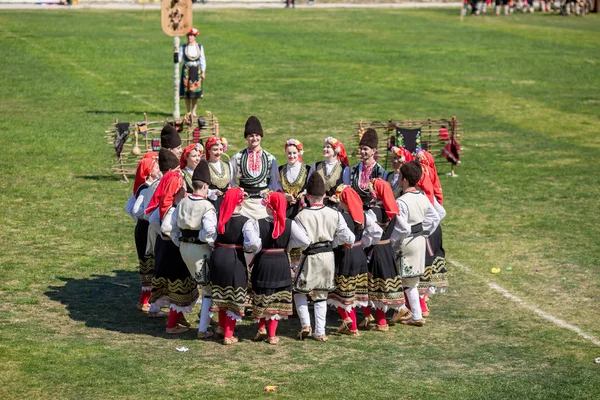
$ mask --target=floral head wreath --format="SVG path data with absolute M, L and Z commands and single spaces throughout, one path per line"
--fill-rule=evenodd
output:
M 227 147 L 228 143 L 226 139 L 227 138 L 215 136 L 212 136 L 208 138 L 206 142 L 206 147 L 209 151 L 211 147 L 215 145 L 220 144 L 223 146 L 223 152 L 227 151 Z
M 286 149 L 289 146 L 294 146 L 298 149 L 299 155 L 303 155 L 304 153 L 303 148 L 303 144 L 298 140 L 293 138 L 286 141 L 285 146 Z
M 198 151 L 201 155 L 204 154 L 204 146 L 200 143 L 196 143 L 194 149 Z
M 392 153 L 396 155 L 399 158 L 400 162 L 405 162 L 406 160 L 405 154 L 402 148 L 397 146 L 393 146 L 391 149 Z
M 348 185 L 342 183 L 337 187 L 335 191 L 334 197 L 339 203 L 341 195 L 341 194 L 346 187 L 348 187 Z
M 268 190 L 265 190 L 260 193 L 261 197 L 261 202 L 262 206 L 268 207 L 269 205 L 269 197 L 270 195 L 273 191 L 266 189 Z
M 328 144 L 332 146 L 334 150 L 335 154 L 339 154 L 341 150 L 341 149 L 338 144 L 339 142 L 338 140 L 333 137 L 327 137 L 325 140 L 325 144 Z

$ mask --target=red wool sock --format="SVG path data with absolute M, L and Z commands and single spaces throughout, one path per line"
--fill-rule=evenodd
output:
M 258 322 L 258 328 L 259 330 L 264 329 L 266 329 L 266 319 L 264 318 L 260 318 Z
M 183 314 L 172 309 L 171 308 L 168 318 L 167 324 L 167 328 L 175 328 L 180 319 L 182 315 Z
M 226 315 L 226 311 L 223 310 L 219 310 L 218 315 L 218 326 L 222 329 L 224 330 L 225 328 L 226 320 L 227 316 Z
M 274 319 L 270 319 L 268 322 L 268 337 L 275 337 L 278 324 L 278 320 Z
M 408 309 L 411 310 L 411 308 L 409 300 L 406 294 L 406 293 L 405 289 L 404 292 L 405 304 Z
M 427 305 L 427 304 L 424 297 L 419 297 L 420 304 L 422 312 L 427 312 L 429 311 Z
M 139 302 L 141 304 L 148 304 L 151 296 L 151 291 L 141 291 Z
M 350 317 L 349 316 L 347 311 L 341 307 L 337 307 L 337 310 L 340 315 L 340 317 L 343 319 L 341 320 L 345 320 Z
M 349 316 L 352 320 L 352 323 L 350 327 L 350 330 L 355 331 L 358 329 L 357 326 L 357 319 L 355 310 L 354 308 L 350 311 Z
M 365 315 L 365 317 L 369 317 L 371 314 L 371 308 L 367 306 L 363 306 L 362 308 Z
M 236 323 L 236 320 L 228 316 L 227 315 L 226 320 L 224 334 L 224 338 L 232 338 L 233 336 L 234 331 Z
M 377 309 L 376 310 L 376 316 L 377 324 L 380 325 L 387 325 L 386 318 L 386 314 L 383 310 Z

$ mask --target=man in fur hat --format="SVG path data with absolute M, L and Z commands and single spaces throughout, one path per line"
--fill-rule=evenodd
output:
M 375 161 L 375 156 L 378 146 L 378 136 L 376 131 L 372 128 L 368 128 L 363 135 L 359 144 L 359 148 L 361 161 L 353 166 L 345 169 L 343 179 L 344 184 L 351 186 L 360 196 L 364 207 L 367 208 L 372 199 L 369 185 L 372 180 L 376 178 L 386 179 L 387 173 L 383 167 Z
M 245 125 L 244 136 L 248 144 L 247 148 L 242 150 L 233 156 L 230 161 L 231 171 L 231 187 L 240 186 L 248 196 L 242 205 L 242 215 L 258 220 L 267 217 L 266 209 L 261 203 L 261 192 L 268 189 L 276 191 L 281 189 L 279 178 L 277 163 L 275 157 L 266 151 L 261 146 L 261 140 L 263 136 L 263 131 L 262 126 L 258 118 L 254 116 L 250 116 Z
M 161 134 L 161 147 L 169 150 L 178 158 L 180 158 L 182 153 L 182 149 L 181 147 L 182 141 L 179 134 L 174 126 L 168 124 L 163 127 Z
M 304 230 L 311 243 L 303 252 L 303 257 L 298 268 L 294 282 L 294 299 L 302 328 L 298 336 L 303 339 L 311 335 L 312 331 L 307 299 L 309 294 L 314 302 L 315 323 L 314 340 L 324 341 L 328 339 L 325 332 L 328 293 L 335 288 L 334 278 L 335 264 L 333 248 L 342 245 L 352 245 L 355 240 L 355 236 L 349 228 L 343 216 L 337 211 L 332 208 L 324 206 L 323 202 L 326 191 L 324 181 L 320 174 L 312 174 L 307 183 L 307 197 L 311 206 L 300 211 L 294 221 Z
M 192 178 L 193 193 L 181 200 L 173 214 L 172 230 L 170 235 L 173 242 L 179 246 L 182 257 L 190 273 L 202 287 L 202 303 L 197 338 L 204 339 L 211 337 L 213 333 L 208 331 L 211 318 L 209 310 L 212 305 L 212 296 L 210 284 L 208 278 L 207 264 L 211 254 L 217 232 L 217 217 L 215 208 L 207 198 L 208 194 L 208 186 L 210 182 L 210 173 L 208 163 L 203 159 L 194 170 Z

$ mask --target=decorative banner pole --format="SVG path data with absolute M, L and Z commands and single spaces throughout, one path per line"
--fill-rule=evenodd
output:
M 173 43 L 176 54 L 179 52 L 180 44 L 179 36 L 187 34 L 192 27 L 192 19 L 193 15 L 192 10 L 192 0 L 162 0 L 161 7 L 161 24 L 163 32 L 169 36 L 173 36 Z M 180 118 L 179 81 L 180 81 L 179 72 L 179 62 L 175 62 L 174 67 L 174 109 L 173 116 L 176 120 Z

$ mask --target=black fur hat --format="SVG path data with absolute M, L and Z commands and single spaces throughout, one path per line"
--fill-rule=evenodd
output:
M 326 191 L 325 184 L 323 179 L 319 172 L 314 172 L 308 180 L 306 190 L 308 195 L 316 196 L 320 197 L 325 195 Z
M 376 149 L 378 148 L 378 137 L 377 133 L 374 129 L 370 128 L 368 128 L 363 135 L 360 141 L 359 146 L 367 146 L 371 148 Z
M 192 181 L 202 181 L 208 184 L 210 184 L 211 180 L 209 168 L 209 166 L 206 160 L 201 160 L 194 170 L 192 177 Z
M 175 127 L 167 123 L 163 128 L 161 132 L 161 147 L 169 149 L 173 149 L 181 146 L 182 142 L 180 136 Z
M 244 133 L 244 137 L 245 137 L 250 134 L 260 134 L 261 138 L 263 135 L 263 131 L 261 123 L 259 119 L 255 116 L 250 116 L 246 122 L 245 127 Z
M 159 152 L 158 162 L 160 171 L 164 174 L 165 173 L 172 169 L 175 169 L 180 166 L 180 162 L 176 155 L 169 150 L 165 148 L 161 148 Z

